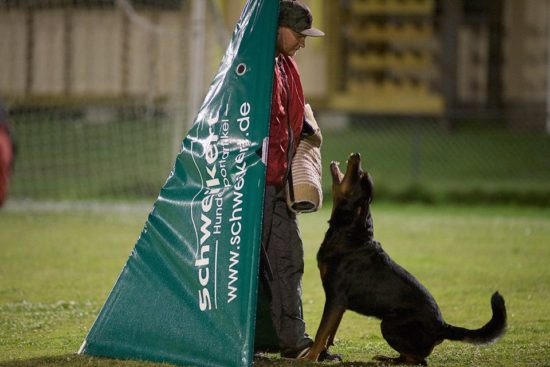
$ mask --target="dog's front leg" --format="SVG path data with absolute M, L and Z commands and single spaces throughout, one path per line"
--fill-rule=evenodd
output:
M 332 326 L 332 329 L 330 330 L 329 337 L 327 341 L 327 346 L 326 344 L 327 350 L 330 346 L 334 345 L 334 340 L 336 332 L 339 326 L 344 314 L 345 310 L 345 307 L 341 313 L 340 313 L 339 317 L 334 323 Z
M 314 361 L 318 360 L 320 354 L 329 347 L 334 340 L 334 336 L 345 311 L 345 306 L 332 305 L 325 303 L 324 309 L 321 321 L 315 337 L 314 342 L 310 350 L 305 359 Z

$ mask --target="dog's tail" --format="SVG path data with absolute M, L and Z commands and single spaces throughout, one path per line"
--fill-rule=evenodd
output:
M 505 331 L 507 318 L 504 298 L 496 291 L 492 296 L 491 300 L 492 312 L 493 314 L 491 320 L 482 327 L 478 329 L 472 330 L 447 324 L 446 323 L 443 329 L 442 335 L 443 339 L 462 341 L 475 344 L 487 344 L 496 341 Z

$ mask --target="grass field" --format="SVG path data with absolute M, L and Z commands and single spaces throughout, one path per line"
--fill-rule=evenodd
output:
M 373 207 L 376 235 L 391 256 L 419 278 L 435 297 L 448 323 L 474 328 L 480 326 L 490 318 L 489 296 L 498 289 L 506 299 L 509 319 L 508 333 L 498 343 L 484 347 L 448 342 L 438 346 L 428 360 L 430 366 L 550 366 L 550 354 L 550 209 L 499 206 L 481 207 L 403 205 L 376 203 Z M 90 208 L 61 203 L 46 205 L 12 201 L 0 214 L 0 365 L 13 367 L 32 366 L 162 366 L 152 363 L 94 358 L 75 354 L 124 264 L 141 230 L 149 209 L 149 205 L 95 205 Z M 378 321 L 348 312 L 344 317 L 333 351 L 344 355 L 344 366 L 383 366 L 370 360 L 377 354 L 394 354 L 381 337 Z M 326 228 L 329 214 L 327 205 L 321 212 L 300 216 L 303 239 L 305 243 L 304 309 L 309 333 L 314 334 L 319 320 L 324 299 L 315 262 L 316 251 Z M 305 363 L 280 360 L 274 354 L 256 361 L 257 366 L 313 365 Z

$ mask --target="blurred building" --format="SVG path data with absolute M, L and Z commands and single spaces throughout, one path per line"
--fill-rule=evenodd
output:
M 319 108 L 347 113 L 434 116 L 448 122 L 462 118 L 504 118 L 511 115 L 529 116 L 528 128 L 543 129 L 549 88 L 550 0 L 308 0 L 315 15 L 315 25 L 327 32 L 325 39 L 307 39 L 308 47 L 298 55 L 307 98 Z M 0 92 L 10 107 L 43 105 L 54 106 L 100 105 L 117 103 L 153 104 L 158 108 L 180 101 L 189 94 L 189 79 L 197 67 L 190 56 L 198 51 L 191 46 L 197 30 L 203 29 L 202 42 L 201 84 L 194 87 L 205 93 L 245 0 L 205 0 L 207 7 L 202 17 L 193 15 L 193 0 L 53 0 L 47 1 L 7 0 L 0 4 Z M 204 25 L 193 28 L 201 20 Z

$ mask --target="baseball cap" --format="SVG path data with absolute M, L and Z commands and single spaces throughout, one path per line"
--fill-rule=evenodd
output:
M 309 8 L 297 0 L 280 0 L 279 17 L 279 26 L 287 26 L 296 32 L 306 36 L 316 37 L 320 37 L 326 34 L 317 28 L 312 27 L 313 17 Z

